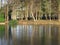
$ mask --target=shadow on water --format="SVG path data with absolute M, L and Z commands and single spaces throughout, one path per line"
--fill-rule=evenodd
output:
M 59 37 L 60 33 L 60 26 L 58 25 L 19 25 L 13 26 L 9 25 L 5 26 L 7 25 L 3 26 L 5 25 L 0 25 L 0 45 L 60 45 L 60 35 Z

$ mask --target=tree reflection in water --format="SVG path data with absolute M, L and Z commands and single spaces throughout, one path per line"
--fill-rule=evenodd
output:
M 16 27 L 13 28 L 11 27 L 11 30 L 12 30 L 12 35 L 15 35 L 13 36 L 17 41 L 16 41 L 16 44 L 17 44 L 18 40 L 20 41 L 20 43 L 18 43 L 18 44 L 21 44 L 21 45 L 51 45 L 52 44 L 52 45 L 56 43 L 58 43 L 53 41 L 54 38 L 53 38 L 53 36 L 57 36 L 58 34 L 57 34 L 59 29 L 59 26 L 56 25 L 53 26 L 53 25 L 17 25 Z M 54 33 L 54 31 L 57 31 Z M 52 31 L 54 29 L 54 31 Z M 53 32 L 54 34 L 52 34 Z M 58 37 L 57 37 L 58 40 Z M 52 35 L 54 35 L 52 36 Z M 21 42 L 23 42 L 21 43 Z M 54 28 L 53 28 L 54 27 Z M 52 29 L 53 28 L 53 29 Z M 56 41 L 56 40 L 55 41 Z M 28 44 L 29 43 L 29 44 Z M 57 45 L 57 44 L 56 45 Z
M 6 28 L 3 29 L 3 28 L 0 28 L 0 45 L 60 45 L 60 38 L 59 38 L 60 36 L 59 36 L 60 35 L 60 28 L 59 28 L 60 26 L 59 25 L 17 25 L 17 26 L 9 26 L 7 25 L 7 27 L 5 26 L 4 27 L 6 27 Z M 0 27 L 2 27 L 0 26 Z M 7 28 L 7 29 L 6 29 Z

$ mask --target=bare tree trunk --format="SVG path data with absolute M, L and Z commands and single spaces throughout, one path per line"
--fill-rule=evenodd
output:
M 37 19 L 37 11 L 38 9 L 36 7 L 36 21 Z
M 26 15 L 26 20 L 29 20 L 27 19 L 28 17 L 28 4 L 26 7 L 26 13 L 25 17 Z
M 5 9 L 5 22 L 8 23 L 8 6 L 6 6 Z
M 42 20 L 40 19 L 41 17 L 41 10 L 42 12 L 41 7 L 41 0 L 40 1 L 40 5 L 39 16 L 39 20 Z
M 49 8 L 48 12 L 49 10 L 49 17 L 51 22 L 51 0 L 49 2 L 48 10 Z
M 38 20 L 40 20 L 40 10 L 39 13 Z
M 8 8 L 9 9 L 7 5 L 7 23 L 8 21 L 8 10 L 9 12 Z
M 58 16 L 60 22 L 60 2 L 59 4 L 59 8 L 58 11 L 59 9 Z
M 31 8 L 30 12 L 35 22 L 35 19 L 33 13 L 33 0 L 31 0 L 31 3 L 30 10 Z

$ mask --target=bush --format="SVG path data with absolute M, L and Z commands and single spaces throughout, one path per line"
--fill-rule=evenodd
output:
M 5 20 L 4 13 L 0 13 L 0 22 L 4 22 Z
M 17 25 L 17 20 L 10 20 L 9 23 L 9 25 Z

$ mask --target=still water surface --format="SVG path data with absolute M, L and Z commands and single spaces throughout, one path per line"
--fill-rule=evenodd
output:
M 7 25 L 3 26 L 5 25 L 0 25 L 0 45 L 60 45 L 60 26 L 58 25 L 21 25 L 11 26 Z

